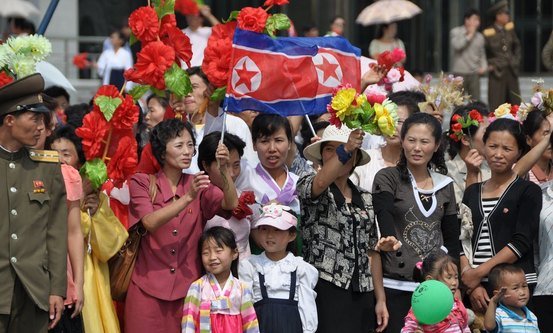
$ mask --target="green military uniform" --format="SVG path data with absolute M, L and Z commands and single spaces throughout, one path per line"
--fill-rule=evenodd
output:
M 0 190 L 2 194 L 0 204 L 0 332 L 46 332 L 48 323 L 49 295 L 66 296 L 67 218 L 65 188 L 58 157 L 56 152 L 34 150 L 22 148 L 12 153 L 2 146 L 0 141 Z M 37 112 L 41 101 L 39 93 L 43 90 L 44 82 L 41 75 L 37 74 L 14 82 L 0 89 L 0 116 L 20 110 Z
M 520 104 L 520 88 L 518 79 L 521 56 L 521 49 L 520 42 L 515 32 L 513 23 L 509 22 L 503 28 L 495 24 L 484 31 L 486 53 L 488 64 L 494 68 L 489 72 L 488 95 L 488 102 L 490 111 L 494 111 L 500 105 L 507 102 L 513 104 Z M 507 5 L 507 1 L 501 1 L 490 9 L 490 13 L 495 17 L 496 13 L 502 10 L 506 10 Z

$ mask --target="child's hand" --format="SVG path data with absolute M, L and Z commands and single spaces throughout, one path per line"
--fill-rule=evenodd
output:
M 403 244 L 399 241 L 393 236 L 390 236 L 386 237 L 382 237 L 378 242 L 375 249 L 377 251 L 386 251 L 384 252 L 397 251 L 402 245 Z
M 492 297 L 490 301 L 495 303 L 497 305 L 505 298 L 509 296 L 505 296 L 507 288 L 506 287 L 502 287 L 499 292 L 498 292 Z

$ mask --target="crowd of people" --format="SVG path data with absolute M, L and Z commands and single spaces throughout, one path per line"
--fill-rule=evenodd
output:
M 316 116 L 285 116 L 254 111 L 223 112 L 220 102 L 210 97 L 216 89 L 198 65 L 186 69 L 193 90 L 183 98 L 163 90 L 145 97 L 131 130 L 139 150 L 134 155 L 136 169 L 123 183 L 103 182 L 98 187 L 87 150 L 95 142 L 85 142 L 82 131 L 94 104 L 71 104 L 68 92 L 58 86 L 45 89 L 41 74 L 30 75 L 0 87 L 0 186 L 3 190 L 0 260 L 0 332 L 226 332 L 390 332 L 549 332 L 553 327 L 553 287 L 548 276 L 552 272 L 553 176 L 552 157 L 553 92 L 540 86 L 530 102 L 514 105 L 513 96 L 519 59 L 507 52 L 518 47 L 503 1 L 493 8 L 497 26 L 478 33 L 479 12 L 467 11 L 465 25 L 450 32 L 457 57 L 453 72 L 464 77 L 464 82 L 450 76 L 439 79 L 445 90 L 390 90 L 385 98 L 398 106 L 393 134 L 380 138 L 359 128 L 336 127 L 328 111 Z M 418 287 L 427 280 L 442 281 L 451 293 L 453 306 L 439 322 L 423 322 L 411 302 Z M 129 234 L 140 233 L 141 239 L 124 300 L 113 300 L 109 261 L 128 245 Z M 132 56 L 119 32 L 111 35 L 111 47 L 100 58 L 104 83 L 124 87 L 123 71 L 132 66 Z M 384 26 L 370 48 L 371 57 L 405 46 L 397 37 L 395 23 Z M 496 75 L 489 105 L 479 101 L 478 74 Z M 381 83 L 382 74 L 372 67 L 361 77 L 363 88 Z M 198 20 L 188 16 L 190 33 L 202 40 L 208 32 Z M 334 19 L 330 34 L 339 35 L 343 28 L 343 18 Z M 202 7 L 201 14 L 218 24 L 207 7 Z M 450 103 L 447 94 L 464 95 Z M 494 55 L 494 45 L 502 49 L 502 56 Z

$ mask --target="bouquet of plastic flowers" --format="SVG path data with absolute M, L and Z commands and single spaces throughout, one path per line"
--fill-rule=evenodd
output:
M 426 101 L 418 104 L 421 112 L 431 113 L 437 111 L 443 114 L 445 110 L 449 110 L 456 106 L 461 105 L 468 101 L 469 96 L 464 94 L 463 87 L 462 88 L 463 81 L 462 77 L 456 77 L 452 75 L 446 76 L 442 73 L 436 86 L 432 86 L 430 85 L 432 78 L 431 74 L 426 76 L 424 84 L 421 85 L 421 90 L 425 95 Z
M 29 75 L 36 73 L 36 66 L 38 62 L 45 60 L 48 55 L 52 52 L 52 46 L 48 39 L 39 35 L 30 35 L 26 36 L 10 37 L 4 44 L 0 45 L 0 86 L 10 83 L 16 79 L 20 79 Z
M 450 125 L 450 129 L 449 134 L 450 138 L 457 142 L 463 138 L 465 134 L 465 129 L 470 139 L 470 131 L 467 130 L 472 126 L 478 127 L 483 122 L 483 118 L 481 114 L 476 109 L 472 109 L 467 115 L 463 117 L 459 114 L 455 114 L 452 118 L 452 122 Z
M 387 91 L 392 91 L 392 83 L 400 82 L 404 81 L 404 66 L 397 66 L 397 64 L 404 60 L 406 56 L 404 50 L 397 48 L 393 49 L 395 50 L 382 52 L 378 57 L 376 63 L 371 63 L 370 66 L 372 70 L 382 73 L 383 77 L 380 82 L 376 83 L 379 85 L 384 85 Z
M 512 105 L 508 103 L 504 103 L 497 107 L 494 112 L 490 113 L 488 117 L 489 121 L 492 122 L 497 119 L 502 118 L 506 118 L 510 119 L 515 120 L 522 123 L 526 118 L 528 112 L 518 106 L 520 105 Z
M 540 78 L 540 79 L 533 81 L 536 83 L 533 89 L 534 93 L 531 98 L 529 103 L 525 102 L 521 103 L 519 110 L 520 117 L 524 120 L 529 112 L 536 110 L 542 111 L 546 117 L 553 113 L 553 89 L 545 89 L 543 86 L 544 80 Z
M 335 91 L 331 100 L 330 104 L 328 104 L 327 109 L 331 115 L 330 123 L 339 128 L 344 124 L 351 129 L 361 128 L 365 132 L 376 135 L 394 136 L 396 129 L 398 120 L 397 109 L 397 105 L 389 100 L 383 95 L 371 95 L 359 94 L 355 89 L 348 85 L 338 87 Z

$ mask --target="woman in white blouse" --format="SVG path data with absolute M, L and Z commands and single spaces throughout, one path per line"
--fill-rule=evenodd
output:
M 102 84 L 105 85 L 111 84 L 117 86 L 120 90 L 124 82 L 124 78 L 123 75 L 124 71 L 132 67 L 133 63 L 132 55 L 127 49 L 123 48 L 125 41 L 120 31 L 115 31 L 111 33 L 110 38 L 113 48 L 103 51 L 98 60 L 97 67 L 98 74 L 102 79 Z

